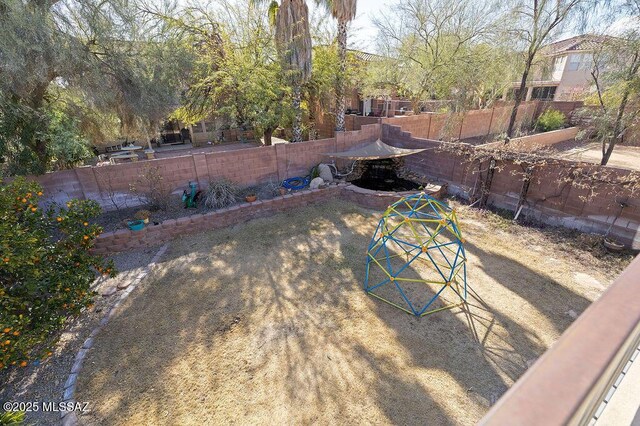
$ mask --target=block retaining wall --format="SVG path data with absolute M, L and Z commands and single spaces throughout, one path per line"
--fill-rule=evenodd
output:
M 567 180 L 567 171 L 579 169 L 589 176 L 601 171 L 608 173 L 611 179 L 630 180 L 635 176 L 633 171 L 618 168 L 555 158 L 553 163 L 535 171 L 527 196 L 527 204 L 522 213 L 548 224 L 576 229 L 583 232 L 605 234 L 611 225 L 611 235 L 633 249 L 640 249 L 640 199 L 627 188 L 601 185 L 593 189 L 597 196 L 591 197 L 588 190 L 570 184 Z M 479 182 L 478 164 L 470 162 L 463 156 L 446 149 L 454 144 L 415 137 L 397 126 L 382 125 L 382 140 L 391 145 L 403 148 L 426 148 L 424 152 L 406 157 L 405 167 L 414 172 L 449 184 L 449 190 L 465 198 Z M 511 161 L 498 161 L 491 188 L 488 203 L 497 207 L 513 210 L 517 204 L 522 183 L 517 176 L 523 169 Z M 620 212 L 620 202 L 626 203 L 624 210 Z M 468 145 L 468 149 L 483 149 Z M 486 162 L 481 168 L 486 169 Z
M 126 251 L 137 248 L 158 245 L 182 235 L 191 234 L 232 226 L 252 219 L 271 216 L 276 213 L 285 211 L 324 201 L 337 196 L 343 187 L 334 185 L 324 189 L 305 190 L 289 194 L 269 200 L 261 200 L 251 203 L 244 203 L 204 214 L 197 214 L 181 218 L 163 221 L 160 225 L 151 225 L 138 232 L 125 229 L 102 234 L 96 240 L 93 250 L 96 254 L 109 254 Z
M 228 227 L 254 219 L 259 218 L 321 202 L 334 198 L 339 198 L 347 200 L 363 207 L 375 210 L 383 210 L 404 196 L 414 194 L 416 191 L 398 193 L 367 190 L 348 184 L 343 183 L 338 185 L 332 185 L 324 189 L 304 190 L 269 200 L 260 200 L 253 203 L 245 203 L 203 214 L 197 214 L 177 219 L 167 220 L 157 225 L 150 225 L 139 231 L 133 231 L 126 229 L 102 234 L 97 239 L 93 249 L 95 254 L 112 254 L 138 248 L 159 245 L 179 236 Z M 443 195 L 441 191 L 429 193 L 438 198 Z
M 511 139 L 509 143 L 505 146 L 503 141 L 498 141 L 477 146 L 479 147 L 492 149 L 495 148 L 505 147 L 511 150 L 521 152 L 531 152 L 545 147 L 549 147 L 570 140 L 574 140 L 579 130 L 577 126 L 563 129 L 530 135 L 517 138 Z

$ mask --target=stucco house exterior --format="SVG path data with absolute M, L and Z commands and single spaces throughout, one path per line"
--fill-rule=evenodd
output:
M 588 93 L 592 84 L 590 72 L 593 64 L 593 52 L 603 40 L 601 36 L 585 34 L 558 41 L 545 46 L 540 50 L 541 60 L 535 66 L 527 83 L 527 91 L 525 100 L 545 100 L 568 101 L 582 100 Z M 509 93 L 518 89 L 520 83 L 515 81 Z M 509 94 L 505 94 L 505 98 L 509 98 Z

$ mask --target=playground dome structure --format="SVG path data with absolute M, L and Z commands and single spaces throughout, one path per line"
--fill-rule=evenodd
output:
M 389 206 L 380 220 L 367 250 L 366 271 L 364 288 L 367 293 L 412 315 L 421 316 L 457 306 L 465 302 L 467 295 L 467 284 L 466 257 L 464 243 L 455 212 L 449 205 L 423 193 L 419 193 L 401 199 Z

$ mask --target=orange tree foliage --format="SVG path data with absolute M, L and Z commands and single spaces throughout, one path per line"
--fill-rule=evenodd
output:
M 73 200 L 62 206 L 39 207 L 38 200 L 43 194 L 40 185 L 19 178 L 9 184 L 0 186 L 0 369 L 13 365 L 26 366 L 28 362 L 50 354 L 49 350 L 66 320 L 90 306 L 94 295 L 90 287 L 96 276 L 96 272 L 114 276 L 115 272 L 112 262 L 90 253 L 90 249 L 102 229 L 88 221 L 100 213 L 100 206 L 93 200 Z

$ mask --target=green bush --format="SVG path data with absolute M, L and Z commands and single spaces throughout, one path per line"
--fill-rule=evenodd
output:
M 566 121 L 566 117 L 562 112 L 552 109 L 548 109 L 541 114 L 537 120 L 536 125 L 536 129 L 543 132 L 551 131 L 556 130 L 561 128 L 565 125 Z
M 90 286 L 96 276 L 96 272 L 114 276 L 115 272 L 112 261 L 107 262 L 101 257 L 91 254 L 89 250 L 102 230 L 98 225 L 92 224 L 88 221 L 100 213 L 100 207 L 96 202 L 87 200 L 71 200 L 63 207 L 40 208 L 38 201 L 43 194 L 39 184 L 19 178 L 11 183 L 0 187 L 0 369 L 13 365 L 26 366 L 30 360 L 37 359 L 50 355 L 49 349 L 56 339 L 58 331 L 69 317 L 76 315 L 91 305 L 93 296 Z

